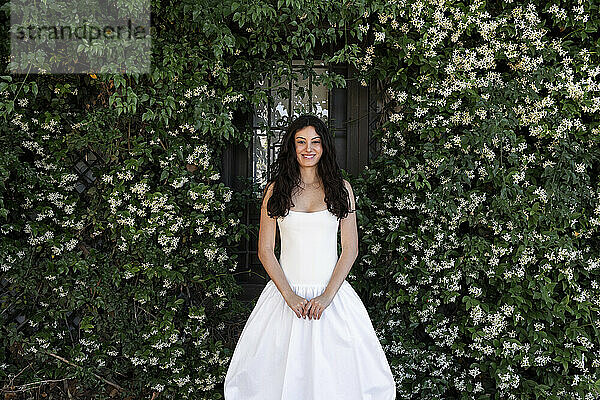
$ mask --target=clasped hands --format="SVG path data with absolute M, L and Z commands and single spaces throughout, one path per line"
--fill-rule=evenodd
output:
M 324 310 L 332 301 L 333 297 L 324 293 L 309 300 L 306 299 L 292 292 L 284 299 L 289 306 L 299 318 L 320 319 L 321 316 Z

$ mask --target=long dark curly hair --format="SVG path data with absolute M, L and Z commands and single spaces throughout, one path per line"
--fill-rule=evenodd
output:
M 291 122 L 282 140 L 282 144 L 277 158 L 272 165 L 272 177 L 264 189 L 261 204 L 263 203 L 268 187 L 274 182 L 273 192 L 267 203 L 267 213 L 271 218 L 284 217 L 292 206 L 292 193 L 295 188 L 300 188 L 301 179 L 299 163 L 296 158 L 295 133 L 307 126 L 312 126 L 321 138 L 323 150 L 317 166 L 317 174 L 323 184 L 326 204 L 329 211 L 340 219 L 346 217 L 350 211 L 349 193 L 344 184 L 340 168 L 337 162 L 333 140 L 325 123 L 315 115 L 304 113 Z

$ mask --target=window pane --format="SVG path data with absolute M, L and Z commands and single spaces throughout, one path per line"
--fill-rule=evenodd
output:
M 285 131 L 283 130 L 281 131 L 274 131 L 273 134 L 274 135 L 271 139 L 271 144 L 269 147 L 270 159 L 272 163 L 275 160 L 278 155 L 279 151 L 281 147 L 283 136 L 285 135 Z
M 263 187 L 266 183 L 267 162 L 268 146 L 268 142 L 266 132 L 259 129 L 255 129 L 252 147 L 253 155 L 253 175 L 255 182 L 260 183 Z
M 329 91 L 325 85 L 321 85 L 318 80 L 313 80 L 312 85 L 312 96 L 313 112 L 317 115 L 327 123 L 328 117 L 328 108 L 329 110 L 328 99 Z M 315 71 L 320 74 L 318 75 L 326 73 L 324 69 L 319 68 Z
M 310 112 L 310 98 L 309 94 L 310 88 L 310 79 L 309 75 L 310 71 L 303 70 L 302 67 L 298 67 L 293 70 L 296 78 L 292 83 L 292 105 L 294 118 L 304 113 Z
M 253 124 L 254 127 L 259 127 L 268 126 L 269 121 L 268 120 L 268 111 L 266 101 L 261 101 L 254 113 Z M 255 87 L 264 89 L 264 88 L 268 87 L 268 82 L 266 78 L 264 78 L 256 83 Z
M 287 122 L 287 118 L 289 115 L 289 82 L 287 79 L 283 79 L 283 81 L 279 82 L 273 82 L 272 95 L 274 101 L 274 105 L 271 111 L 272 115 L 272 121 L 270 121 L 270 126 L 275 127 L 279 127 L 284 126 Z

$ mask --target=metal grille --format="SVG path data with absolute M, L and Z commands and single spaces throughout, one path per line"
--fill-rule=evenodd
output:
M 312 67 L 306 66 L 303 60 L 292 60 L 291 73 L 297 77 L 274 83 L 269 73 L 262 80 L 256 85 L 268 91 L 268 104 L 262 103 L 253 115 L 253 137 L 249 169 L 252 173 L 253 181 L 261 187 L 265 186 L 270 176 L 270 166 L 277 156 L 285 130 L 293 118 L 305 112 L 314 113 L 327 123 L 330 129 L 335 130 L 329 117 L 329 112 L 331 101 L 331 93 L 326 87 L 313 81 L 313 75 L 305 70 L 310 67 L 317 75 L 332 71 L 322 60 L 315 60 Z

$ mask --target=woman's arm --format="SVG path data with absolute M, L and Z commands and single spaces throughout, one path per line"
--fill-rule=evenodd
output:
M 274 249 L 276 233 L 276 219 L 268 216 L 267 209 L 268 199 L 272 196 L 273 184 L 267 184 L 266 193 L 263 197 L 263 201 L 261 207 L 261 212 L 259 229 L 258 250 L 258 257 L 266 271 L 285 299 L 293 292 L 281 267 L 274 253 Z
M 346 278 L 354 262 L 358 255 L 358 238 L 356 217 L 355 208 L 356 210 L 353 192 L 350 183 L 344 180 L 344 184 L 349 193 L 351 209 L 347 217 L 340 221 L 342 251 L 338 261 L 333 271 L 332 275 L 324 293 L 333 298 Z

